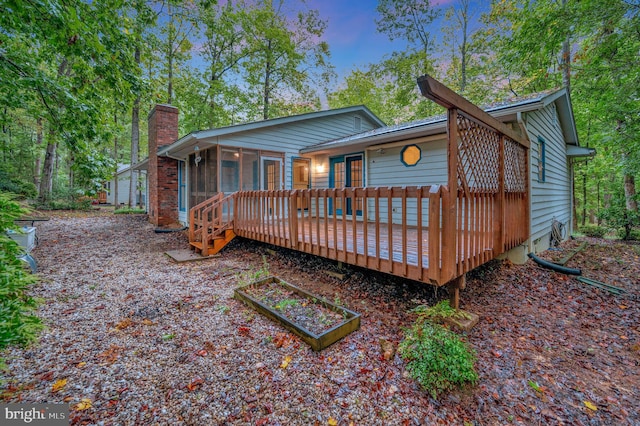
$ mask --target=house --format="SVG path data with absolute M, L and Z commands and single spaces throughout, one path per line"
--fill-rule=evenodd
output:
M 360 106 L 315 112 L 194 132 L 178 139 L 178 108 L 166 105 L 157 105 L 149 116 L 149 158 L 136 166 L 137 169 L 148 170 L 149 207 L 148 211 L 151 221 L 157 225 L 166 225 L 177 221 L 186 224 L 188 220 L 187 211 L 192 207 L 219 193 L 227 194 L 242 190 L 277 190 L 286 188 L 301 189 L 311 187 L 311 160 L 300 155 L 300 149 L 322 142 L 381 127 L 385 124 L 367 108 Z
M 463 285 L 464 273 L 498 256 L 507 255 L 517 261 L 524 261 L 526 253 L 548 249 L 554 223 L 565 223 L 568 237 L 572 228 L 572 159 L 594 154 L 579 146 L 569 95 L 564 88 L 497 105 L 483 111 L 428 76 L 418 79 L 422 93 L 447 108 L 447 115 L 388 127 L 363 106 L 318 112 L 191 133 L 179 139 L 177 133 L 177 109 L 158 104 L 149 117 L 149 160 L 136 167 L 148 168 L 150 221 L 159 225 L 176 221 L 189 224 L 191 245 L 206 254 L 219 250 L 235 235 L 246 237 L 437 285 L 452 284 L 455 295 Z
M 517 252 L 511 253 L 512 259 L 521 262 L 526 261 L 526 254 L 532 252 L 537 253 L 549 249 L 553 224 L 556 220 L 565 226 L 564 239 L 568 238 L 573 228 L 573 159 L 595 155 L 594 149 L 580 148 L 569 94 L 565 88 L 535 94 L 509 102 L 505 102 L 485 108 L 489 114 L 525 136 L 530 142 L 529 168 L 530 172 L 530 236 Z M 350 176 L 362 173 L 349 163 L 349 159 L 360 158 L 364 159 L 363 186 L 373 187 L 382 186 L 427 185 L 443 184 L 447 182 L 447 116 L 443 115 L 414 122 L 384 127 L 343 138 L 328 141 L 301 149 L 301 155 L 311 158 L 314 165 L 328 165 L 328 173 L 316 174 L 314 184 L 318 187 L 332 187 L 343 182 L 337 176 L 345 173 L 344 181 L 348 183 Z M 345 171 L 336 170 L 343 158 L 347 159 Z
M 104 194 L 104 198 L 100 200 L 100 203 L 106 203 L 114 205 L 126 205 L 129 201 L 130 182 L 132 171 L 131 165 L 126 164 L 118 164 L 117 171 L 112 179 L 104 183 L 102 193 Z M 146 180 L 143 175 L 139 180 L 137 193 L 134 200 L 136 205 L 146 205 L 146 200 L 147 196 L 146 191 Z M 117 201 L 115 198 L 116 178 L 117 180 Z

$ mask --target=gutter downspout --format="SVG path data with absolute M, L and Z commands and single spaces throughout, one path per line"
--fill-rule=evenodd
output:
M 527 186 L 528 184 L 527 193 L 528 191 L 527 209 L 526 213 L 529 230 L 529 234 L 526 244 L 526 253 L 530 253 L 534 251 L 535 248 L 531 237 L 532 233 L 531 226 L 532 188 L 532 182 L 530 174 L 531 172 L 530 166 L 531 158 L 531 147 L 527 152 Z M 523 136 L 530 140 L 528 133 L 525 120 L 521 111 L 516 112 L 516 120 L 519 126 Z

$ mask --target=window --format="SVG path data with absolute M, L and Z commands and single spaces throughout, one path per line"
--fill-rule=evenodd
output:
M 421 157 L 421 149 L 416 145 L 408 145 L 403 148 L 401 152 L 401 160 L 404 165 L 408 167 L 414 166 L 420 161 Z
M 538 136 L 537 143 L 538 141 L 538 163 L 537 168 L 538 182 L 545 182 L 546 156 L 546 143 L 542 137 Z
M 237 149 L 222 149 L 221 158 L 221 192 L 227 193 L 234 192 L 239 190 L 239 182 L 240 178 L 239 173 L 239 164 L 240 154 Z
M 186 181 L 186 165 L 184 161 L 178 161 L 178 203 L 179 211 L 184 212 L 186 211 L 187 204 Z
M 241 184 L 243 190 L 256 190 L 260 189 L 259 182 L 260 184 L 260 178 L 258 169 L 259 167 L 259 158 L 258 151 L 243 149 L 241 154 L 242 174 Z
M 329 186 L 332 188 L 359 187 L 364 187 L 364 163 L 362 154 L 356 154 L 330 158 L 330 167 Z M 355 205 L 352 205 L 352 198 L 346 199 L 346 206 L 342 206 L 342 199 L 336 199 L 334 207 L 333 200 L 330 200 L 330 211 L 334 211 L 335 207 L 335 214 L 342 214 L 343 207 L 346 207 L 345 214 L 351 215 L 355 209 L 356 215 L 362 215 L 363 203 L 362 198 L 355 198 Z

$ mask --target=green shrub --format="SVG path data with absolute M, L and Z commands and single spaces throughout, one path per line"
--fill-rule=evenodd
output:
M 579 231 L 583 234 L 589 237 L 599 238 L 603 238 L 607 233 L 609 231 L 605 228 L 595 225 L 586 225 L 584 226 L 579 228 Z
M 34 182 L 23 181 L 17 178 L 11 176 L 7 171 L 0 169 L 0 191 L 9 192 L 19 195 L 20 197 L 31 198 L 35 198 L 37 195 L 37 191 Z
M 0 192 L 0 350 L 10 345 L 26 345 L 37 339 L 38 332 L 43 328 L 40 319 L 31 313 L 37 308 L 36 300 L 27 294 L 29 286 L 37 282 L 37 278 L 25 269 L 22 261 L 17 258 L 21 253 L 21 249 L 17 243 L 6 235 L 6 230 L 11 229 L 18 230 L 13 221 L 28 212 L 13 201 L 13 196 L 7 193 Z
M 70 189 L 58 190 L 51 194 L 51 198 L 47 201 L 43 203 L 39 203 L 36 207 L 41 210 L 88 210 L 92 207 L 91 198 L 86 196 L 82 190 L 74 189 Z
M 455 311 L 448 307 L 448 301 L 439 304 L 434 307 L 414 310 L 420 315 L 412 328 L 405 330 L 405 336 L 398 349 L 400 355 L 407 363 L 407 371 L 417 382 L 435 398 L 441 393 L 451 390 L 466 383 L 476 384 L 478 380 L 478 375 L 474 366 L 476 358 L 474 351 L 465 344 L 457 334 L 442 325 L 431 322 L 435 319 L 453 315 Z
M 598 215 L 600 219 L 604 221 L 605 225 L 611 230 L 618 232 L 622 240 L 630 240 L 632 231 L 640 225 L 640 212 L 627 210 L 626 205 L 626 199 L 624 193 L 619 190 L 612 195 L 609 206 L 602 210 Z M 639 201 L 640 195 L 636 195 L 634 200 Z
M 131 208 L 125 207 L 127 208 L 123 208 L 115 210 L 114 209 L 114 214 L 145 214 L 146 210 L 142 208 Z
M 617 237 L 620 239 L 630 241 L 639 241 L 640 239 L 640 229 L 632 229 L 628 231 L 627 230 L 626 228 L 621 228 L 617 230 Z

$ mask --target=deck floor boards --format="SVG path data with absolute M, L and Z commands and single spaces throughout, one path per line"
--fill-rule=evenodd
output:
M 367 222 L 367 235 L 365 248 L 364 224 L 360 219 L 355 222 L 355 239 L 353 234 L 354 230 L 354 223 L 351 217 L 343 218 L 320 218 L 299 212 L 297 219 L 297 244 L 292 244 L 288 217 L 279 217 L 270 216 L 260 223 L 252 226 L 250 222 L 235 224 L 238 235 L 281 246 L 337 260 L 353 259 L 356 265 L 384 272 L 421 267 L 425 272 L 420 274 L 421 279 L 427 276 L 430 263 L 428 255 L 429 251 L 428 228 L 393 224 L 390 231 L 387 224 L 379 222 L 377 230 L 374 222 Z M 403 232 L 406 232 L 406 259 L 403 259 Z M 418 238 L 422 238 L 421 253 L 418 252 Z M 475 241 L 490 241 L 490 238 L 479 238 Z M 390 253 L 392 263 L 396 264 L 395 268 L 389 265 Z M 421 265 L 417 262 L 421 255 Z M 467 262 L 471 259 L 462 259 Z M 491 250 L 490 246 L 485 250 Z

